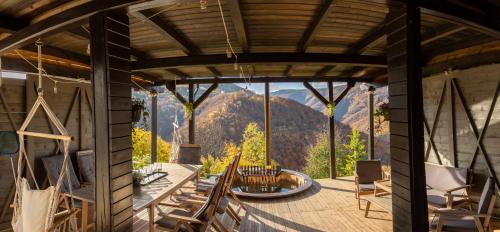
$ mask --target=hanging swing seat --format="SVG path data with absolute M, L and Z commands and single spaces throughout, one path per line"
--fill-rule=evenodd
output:
M 14 212 L 12 220 L 12 225 L 15 232 L 24 232 L 72 231 L 78 231 L 76 219 L 76 214 L 80 211 L 74 207 L 75 205 L 72 197 L 71 201 L 70 205 L 61 190 L 67 190 L 72 196 L 72 178 L 76 178 L 69 173 L 69 166 L 71 162 L 69 156 L 69 146 L 71 139 L 66 129 L 44 99 L 40 90 L 38 97 L 20 129 L 17 132 L 20 145 L 18 160 L 18 165 L 16 179 L 16 191 L 13 204 Z M 59 169 L 54 177 L 57 181 L 44 190 L 40 190 L 29 161 L 24 145 L 24 137 L 26 136 L 53 139 L 63 143 L 63 153 L 62 158 L 57 157 L 55 168 Z M 42 108 L 50 120 L 56 127 L 60 134 L 52 134 L 28 131 L 26 131 L 35 114 L 39 108 Z M 33 190 L 26 179 L 22 175 L 21 166 L 25 158 L 28 168 L 37 190 Z M 61 202 L 65 202 L 66 209 L 60 211 Z

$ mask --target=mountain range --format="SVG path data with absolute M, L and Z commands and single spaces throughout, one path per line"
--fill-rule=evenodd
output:
M 271 93 L 271 124 L 272 138 L 271 155 L 282 167 L 300 170 L 304 167 L 308 149 L 315 143 L 319 135 L 326 132 L 327 124 L 326 107 L 313 95 L 306 89 L 282 89 Z M 243 131 L 248 123 L 255 122 L 263 129 L 264 121 L 264 100 L 262 96 L 232 84 L 222 84 L 196 109 L 195 116 L 196 125 L 195 134 L 196 143 L 201 144 L 203 154 L 221 155 L 226 142 L 232 142 L 238 144 L 241 140 Z M 367 94 L 358 86 L 354 86 L 339 104 L 335 106 L 336 135 L 341 141 L 345 141 L 353 128 L 362 132 L 362 137 L 365 138 L 368 126 L 368 108 Z M 176 115 L 182 131 L 184 142 L 187 142 L 187 126 L 184 119 L 184 112 L 183 105 L 170 93 L 161 88 L 158 100 L 158 123 L 159 135 L 168 141 L 172 138 L 173 128 L 172 124 Z M 378 124 L 375 145 L 376 157 L 385 161 L 389 160 L 388 131 L 388 122 Z M 387 87 L 376 89 L 374 96 L 376 106 L 387 101 Z M 150 103 L 147 92 L 133 92 L 134 98 L 146 99 L 146 108 L 150 108 Z M 334 86 L 334 96 L 338 94 L 344 89 L 346 85 Z M 207 86 L 200 86 L 195 96 L 202 95 Z M 177 91 L 187 97 L 187 88 L 179 87 Z M 327 96 L 327 88 L 317 88 L 323 96 Z

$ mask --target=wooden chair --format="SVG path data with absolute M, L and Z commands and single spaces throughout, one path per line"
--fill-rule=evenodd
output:
M 478 204 L 478 209 L 476 213 L 471 210 L 443 208 L 434 210 L 435 216 L 431 223 L 431 230 L 439 232 L 444 231 L 454 232 L 463 231 L 478 231 L 483 232 L 489 229 L 491 216 L 493 211 L 496 199 L 494 181 L 492 177 L 489 177 L 484 187 Z
M 383 180 L 382 173 L 382 168 L 380 160 L 361 160 L 356 162 L 355 173 L 355 197 L 358 201 L 358 208 L 361 209 L 360 195 L 378 194 L 374 191 L 383 191 L 375 188 L 374 181 Z
M 230 163 L 228 167 L 225 170 L 223 174 L 214 187 L 209 196 L 207 201 L 195 212 L 193 213 L 188 210 L 177 208 L 167 213 L 160 212 L 161 219 L 157 220 L 155 223 L 155 228 L 168 231 L 188 231 L 192 232 L 197 231 L 207 231 L 211 226 L 216 230 L 222 232 L 226 232 L 228 231 L 216 217 L 216 212 L 224 195 L 224 188 L 234 163 Z M 160 203 L 161 206 L 166 204 Z
M 241 208 L 245 209 L 244 205 L 232 190 L 232 184 L 237 174 L 238 166 L 241 158 L 241 154 L 237 154 L 231 162 L 233 165 L 229 172 L 229 176 L 224 184 L 224 191 L 225 193 L 217 210 L 217 213 L 222 214 L 225 212 L 232 218 L 235 220 L 237 225 L 240 225 L 241 219 L 236 211 L 230 204 L 230 200 L 226 197 L 228 196 L 232 197 L 235 201 Z M 180 195 L 184 197 L 178 197 L 173 200 L 179 203 L 170 206 L 185 208 L 189 208 L 203 205 L 207 201 L 207 197 L 189 193 L 185 193 Z M 212 190 L 213 192 L 213 185 L 210 185 Z M 212 184 L 211 182 L 207 184 Z

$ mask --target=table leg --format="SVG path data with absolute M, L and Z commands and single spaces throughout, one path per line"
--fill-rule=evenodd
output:
M 82 201 L 82 215 L 81 228 L 82 232 L 87 232 L 88 230 L 88 226 L 89 206 L 89 202 L 87 201 Z
M 370 208 L 371 202 L 369 201 L 368 200 L 366 205 L 365 212 L 365 217 L 368 217 L 368 213 Z
M 155 231 L 154 224 L 155 217 L 154 208 L 155 208 L 153 204 L 151 204 L 148 209 L 149 217 L 149 230 L 150 232 L 154 232 Z

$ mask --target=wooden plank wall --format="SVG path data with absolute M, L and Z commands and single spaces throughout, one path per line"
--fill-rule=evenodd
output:
M 25 87 L 25 80 L 11 79 L 5 79 L 4 77 L 2 86 L 0 90 L 1 93 L 4 97 L 7 106 L 12 116 L 15 126 L 14 128 L 9 120 L 7 112 L 3 105 L 2 99 L 0 99 L 1 104 L 0 107 L 0 131 L 14 131 L 18 129 L 24 120 L 26 112 Z M 11 210 L 9 210 L 7 202 L 12 194 L 13 177 L 11 167 L 10 159 L 7 157 L 0 156 L 0 224 L 4 221 L 10 221 L 11 217 Z M 15 161 L 18 157 L 13 157 Z M 5 213 L 2 218 L 1 213 Z
M 442 73 L 427 78 L 423 80 L 425 116 L 430 128 L 436 127 L 432 140 L 435 145 L 436 149 L 432 148 L 429 134 L 426 135 L 426 150 L 428 162 L 439 163 L 440 160 L 443 165 L 471 168 L 477 174 L 484 175 L 489 173 L 488 165 L 485 158 L 489 159 L 492 165 L 494 174 L 500 179 L 500 104 L 498 100 L 498 95 L 494 95 L 500 80 L 500 64 L 493 64 L 462 70 L 455 70 L 448 74 Z M 480 133 L 485 130 L 483 141 L 485 152 L 478 150 L 475 160 L 474 156 L 478 143 L 470 122 L 467 117 L 466 109 L 470 111 L 474 123 Z M 481 191 L 482 183 L 476 176 L 477 191 Z M 463 94 L 465 106 L 460 98 L 459 91 Z M 491 114 L 490 121 L 486 124 L 490 110 Z M 497 103 L 491 105 L 496 97 Z M 441 95 L 445 95 L 441 101 Z
M 131 84 L 130 61 L 129 20 L 126 14 L 115 12 L 102 12 L 90 18 L 92 41 L 92 47 L 91 56 L 93 72 L 93 82 L 95 113 L 95 120 L 96 182 L 96 227 L 98 231 L 129 231 L 132 225 L 132 196 L 133 192 L 132 181 L 132 160 L 131 123 Z
M 73 158 L 77 150 L 93 149 L 92 128 L 92 108 L 88 101 L 91 97 L 90 84 L 80 83 L 59 83 L 57 86 L 57 93 L 54 93 L 54 82 L 45 79 L 43 85 L 45 89 L 44 96 L 48 104 L 58 117 L 66 126 L 69 132 L 75 139 L 71 142 L 70 151 Z M 27 80 L 6 79 L 1 89 L 2 93 L 5 97 L 8 106 L 13 116 L 16 128 L 12 128 L 9 122 L 3 106 L 0 106 L 0 130 L 17 130 L 24 121 L 27 109 L 30 110 L 36 98 L 37 81 L 35 76 L 27 75 Z M 39 183 L 48 186 L 45 172 L 40 159 L 42 157 L 53 155 L 58 152 L 56 142 L 49 140 L 27 137 L 27 143 L 29 156 L 34 164 L 35 174 Z M 11 169 L 9 160 L 4 158 L 0 158 L 0 213 L 9 198 L 8 196 L 13 182 Z M 39 111 L 35 116 L 29 128 L 32 131 L 53 133 L 55 127 L 50 128 L 45 114 Z M 10 221 L 10 212 L 5 216 L 3 221 Z M 74 159 L 73 163 L 76 169 L 76 163 Z
M 393 231 L 428 231 L 427 205 L 425 189 L 424 160 L 423 155 L 424 151 L 422 122 L 423 114 L 420 57 L 420 13 L 414 2 L 409 2 L 405 5 L 395 5 L 391 6 L 386 26 L 389 93 L 389 104 L 391 117 L 390 128 L 391 168 L 393 196 Z

